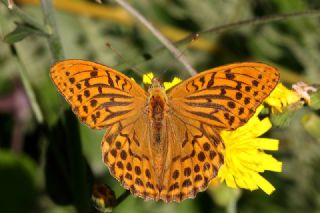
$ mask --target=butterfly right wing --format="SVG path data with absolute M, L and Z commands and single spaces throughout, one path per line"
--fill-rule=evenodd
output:
M 211 69 L 200 73 L 184 81 L 169 91 L 168 97 L 170 102 L 170 106 L 171 110 L 183 117 L 194 119 L 217 128 L 222 129 L 233 130 L 243 125 L 253 116 L 256 109 L 278 84 L 279 78 L 279 73 L 276 68 L 262 63 L 247 62 L 243 63 L 232 64 Z
M 163 180 L 163 188 L 160 192 L 160 198 L 166 202 L 171 202 L 173 201 L 180 202 L 188 198 L 194 198 L 198 192 L 204 191 L 209 185 L 211 180 L 217 176 L 219 168 L 223 164 L 224 160 L 223 154 L 224 150 L 224 145 L 220 136 L 214 129 L 193 119 L 189 119 L 184 117 L 179 117 L 178 115 L 169 113 L 166 122 L 165 131 L 163 131 L 164 138 L 163 142 L 168 144 L 167 158 L 168 162 Z
M 277 85 L 279 78 L 279 74 L 275 68 L 261 63 L 241 63 L 239 64 L 233 64 L 212 69 L 196 75 L 174 87 L 168 93 L 169 106 L 170 110 L 168 114 L 166 136 L 166 140 L 169 145 L 168 152 L 171 160 L 164 179 L 164 185 L 168 187 L 161 192 L 161 199 L 168 201 L 179 201 L 195 196 L 197 192 L 205 190 L 210 182 L 218 173 L 218 171 L 224 160 L 224 144 L 219 133 L 221 129 L 232 130 L 242 125 L 249 120 L 254 113 L 256 109 Z

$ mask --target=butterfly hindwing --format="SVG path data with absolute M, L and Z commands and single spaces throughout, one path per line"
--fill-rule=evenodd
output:
M 162 191 L 160 193 L 160 198 L 166 202 L 170 202 L 174 201 L 179 202 L 186 199 L 195 197 L 197 193 L 205 190 L 213 178 L 217 176 L 219 168 L 223 163 L 224 159 L 223 157 L 224 145 L 218 133 L 214 131 L 211 127 L 204 125 L 197 121 L 185 118 L 180 118 L 172 114 L 169 114 L 166 123 L 166 134 L 164 143 L 168 143 L 168 147 L 167 158 L 169 163 L 164 175 Z
M 120 182 L 123 187 L 131 191 L 131 193 L 142 198 L 147 200 L 150 199 L 155 200 L 159 199 L 159 192 L 156 181 L 156 177 L 152 165 L 152 157 L 150 154 L 149 146 L 151 137 L 150 136 L 150 126 L 147 118 L 143 113 L 140 116 L 127 122 L 118 122 L 108 129 L 102 141 L 102 150 L 103 160 L 109 169 L 110 173 Z

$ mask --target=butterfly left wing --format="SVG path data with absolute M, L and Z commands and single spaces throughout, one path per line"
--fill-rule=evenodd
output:
M 123 121 L 115 123 L 112 127 L 108 129 L 101 143 L 102 149 L 103 160 L 109 169 L 110 173 L 120 182 L 123 187 L 131 191 L 133 195 L 138 196 L 146 200 L 159 200 L 159 187 L 157 183 L 157 177 L 154 172 L 154 168 L 152 164 L 153 160 L 151 153 L 151 149 L 150 144 L 152 139 L 151 134 L 150 125 L 147 114 L 143 113 L 138 117 L 125 122 Z
M 86 124 L 93 128 L 99 129 L 106 128 L 106 132 L 101 143 L 103 160 L 109 169 L 110 173 L 127 189 L 131 191 L 134 195 L 147 199 L 159 199 L 159 192 L 156 185 L 154 172 L 151 163 L 152 159 L 150 153 L 150 128 L 147 114 L 145 113 L 146 95 L 145 91 L 132 80 L 120 73 L 105 66 L 90 61 L 74 60 L 68 60 L 56 63 L 51 69 L 51 77 L 60 92 L 69 103 L 77 116 Z
M 138 116 L 143 109 L 146 103 L 146 92 L 132 80 L 123 74 L 103 65 L 94 62 L 81 60 L 65 60 L 57 63 L 52 66 L 50 72 L 51 77 L 54 83 L 60 92 L 71 106 L 73 111 L 79 118 L 83 122 L 91 128 L 100 129 L 105 128 L 121 120 Z
M 262 63 L 247 62 L 227 65 L 208 70 L 200 73 L 181 83 L 169 91 L 168 98 L 170 103 L 170 107 L 173 112 L 179 116 L 197 120 L 219 129 L 223 129 L 232 130 L 245 124 L 253 115 L 256 109 L 278 84 L 279 78 L 279 74 L 276 68 Z

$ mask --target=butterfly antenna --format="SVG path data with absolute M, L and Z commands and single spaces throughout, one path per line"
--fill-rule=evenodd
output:
M 200 34 L 196 33 L 192 35 L 192 38 L 190 42 L 184 47 L 182 51 L 180 51 L 180 54 L 175 58 L 178 58 L 182 56 L 186 51 L 187 50 L 188 50 L 194 41 L 198 40 L 199 36 L 199 35 Z M 169 63 L 165 69 L 164 68 L 163 75 L 168 71 L 170 66 L 172 65 L 170 64 Z
M 112 45 L 108 42 L 107 41 L 105 45 L 113 51 L 123 62 L 129 65 L 130 65 L 131 68 L 129 69 L 131 69 L 137 74 L 141 76 L 141 74 L 142 76 L 144 72 L 140 70 L 130 63 L 129 60 L 128 60 L 121 55 L 119 51 L 117 51 L 114 47 L 113 49 Z M 146 75 L 150 80 L 151 81 L 153 80 L 149 77 L 151 76 Z

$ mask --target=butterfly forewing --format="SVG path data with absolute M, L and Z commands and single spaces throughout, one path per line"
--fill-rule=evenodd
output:
M 220 129 L 232 130 L 246 123 L 254 113 L 256 109 L 271 92 L 275 87 L 279 80 L 279 73 L 274 67 L 260 63 L 238 63 L 207 70 L 183 82 L 171 90 L 168 95 L 170 102 L 170 106 L 173 111 L 181 117 L 185 117 L 197 120 Z
M 141 112 L 146 102 L 146 94 L 144 90 L 133 81 L 124 75 L 108 67 L 93 62 L 80 60 L 67 60 L 56 63 L 51 69 L 51 77 L 60 92 L 65 98 L 71 106 L 76 115 L 86 124 L 92 128 L 100 129 L 104 128 L 121 120 L 125 120 L 129 117 L 136 116 Z

